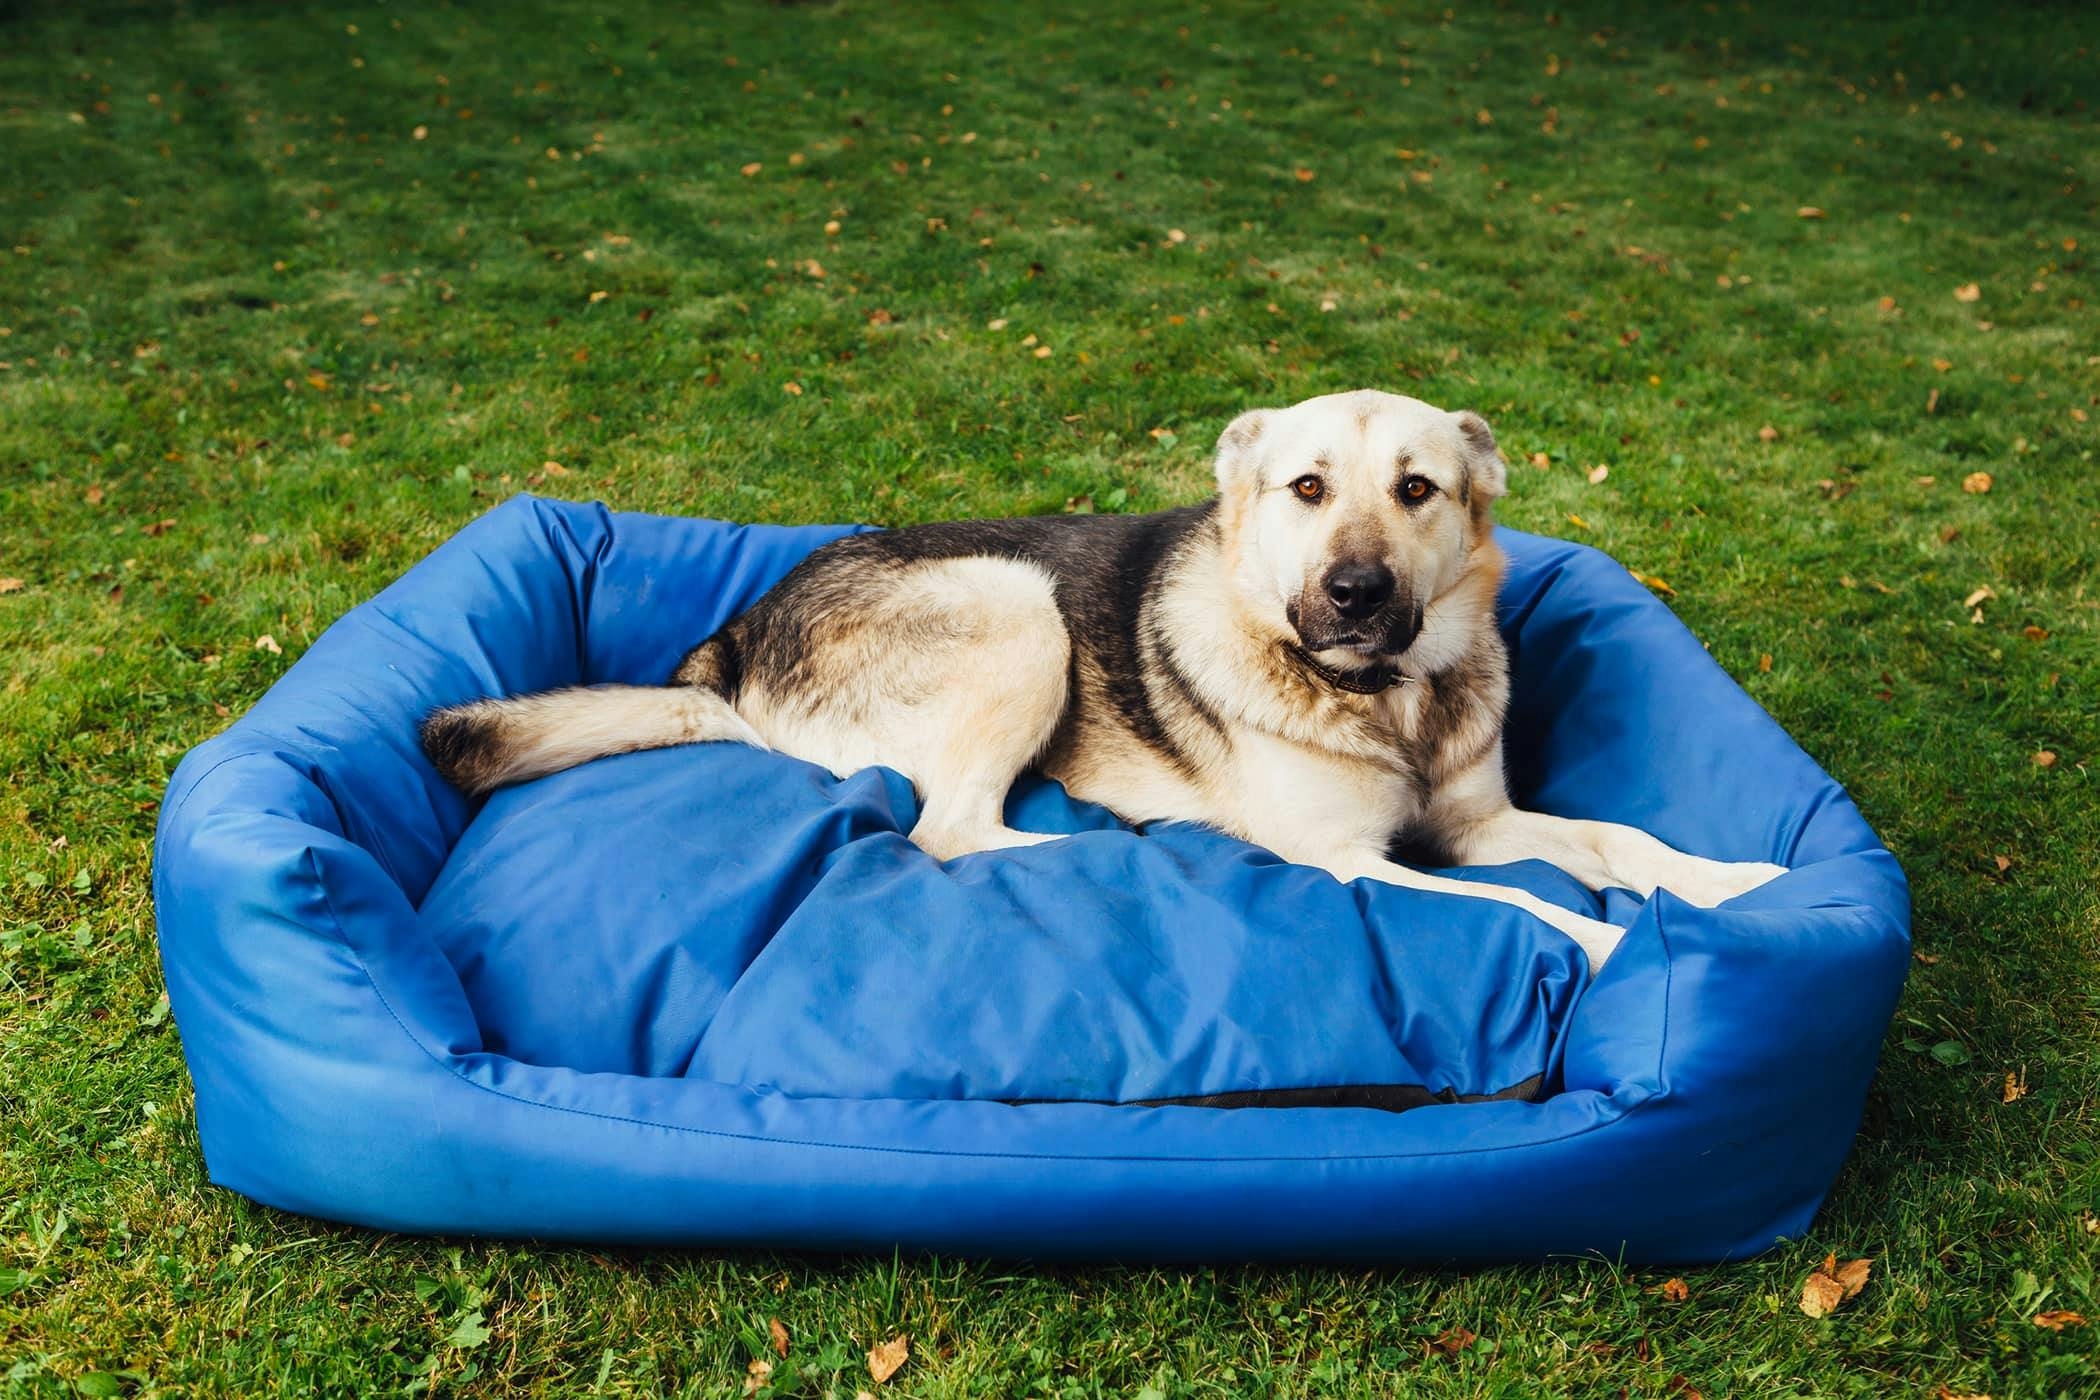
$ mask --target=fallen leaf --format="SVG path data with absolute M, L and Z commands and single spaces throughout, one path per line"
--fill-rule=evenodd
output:
M 769 1384 L 774 1369 L 771 1362 L 763 1358 L 757 1358 L 749 1362 L 743 1388 L 743 1395 L 750 1397 Z
M 835 236 L 841 231 L 841 224 L 837 219 L 827 220 L 823 228 L 824 233 L 829 236 Z
M 1986 494 L 1992 489 L 1993 479 L 1989 472 L 1978 471 L 1966 475 L 1962 482 L 1962 490 L 1969 494 Z
M 1936 357 L 1932 362 L 1937 371 L 1944 373 L 1953 368 L 1953 362 L 1943 357 Z
M 84 494 L 85 502 L 91 506 L 99 506 L 104 501 L 104 493 L 102 488 L 98 486 L 90 486 Z
M 2034 1325 L 2053 1331 L 2060 1332 L 2069 1327 L 2080 1327 L 2087 1324 L 2087 1319 L 2083 1314 L 2068 1310 L 2059 1310 L 2039 1313 L 2032 1320 Z
M 2029 624 L 2022 629 L 2023 637 L 2031 641 L 2039 642 L 2048 640 L 2051 634 L 2048 630 L 2037 625 Z
M 1913 956 L 1914 960 L 1925 966 L 1936 966 L 1941 960 L 1939 955 L 1931 954 L 1920 951 L 1914 951 Z
M 867 1353 L 868 1370 L 873 1381 L 878 1384 L 884 1383 L 904 1365 L 909 1356 L 909 1344 L 907 1336 L 900 1334 L 887 1342 L 879 1344 Z
M 1998 595 L 1988 586 L 1979 586 L 1964 599 L 1962 605 L 1964 609 L 1972 609 L 1977 607 L 1984 601 L 1995 599 Z
M 257 637 L 253 643 L 253 649 L 267 652 L 273 655 L 282 655 L 282 649 L 272 635 L 266 633 Z
M 1186 240 L 1187 236 L 1184 230 L 1177 228 L 1171 228 L 1167 232 L 1168 241 L 1178 245 Z
M 1801 206 L 1797 211 L 1797 217 L 1806 220 L 1819 220 L 1825 218 L 1825 211 L 1819 207 L 1813 206 Z
M 1935 413 L 1940 394 L 1939 388 L 1935 387 L 1929 390 L 1926 402 L 1925 411 L 1929 414 Z
M 1767 443 L 1777 440 L 1779 433 L 1777 429 L 1768 424 L 1761 427 L 1758 431 L 1759 440 Z
M 1942 1383 L 1935 1392 L 1934 1400 L 1993 1400 L 1988 1393 L 1973 1392 L 1957 1392 Z
M 2013 863 L 2011 856 L 2003 853 L 1993 855 L 1993 861 L 1998 872 L 2003 873 L 2009 870 Z
M 1854 1259 L 1840 1266 L 1832 1252 L 1804 1281 L 1799 1304 L 1801 1310 L 1814 1319 L 1827 1315 L 1858 1294 L 1867 1282 L 1872 1266 L 1871 1258 Z
M 556 460 L 545 460 L 541 465 L 541 472 L 548 476 L 560 477 L 569 474 L 568 469 Z
M 306 377 L 306 382 L 312 387 L 318 390 L 327 390 L 330 386 L 330 380 L 328 375 L 318 372 L 311 372 Z
M 2023 1072 L 2017 1074 L 2008 1070 L 2004 1077 L 2001 1099 L 2001 1104 L 2011 1104 L 2026 1096 L 2028 1089 Z
M 762 171 L 763 165 L 759 162 L 751 162 L 741 166 L 740 173 L 746 177 L 754 176 Z
M 1038 345 L 1032 352 L 1034 357 L 1040 359 L 1047 358 L 1051 356 L 1053 352 L 1051 347 L 1047 345 Z
M 2032 762 L 2037 766 L 2045 769 L 2053 767 L 2057 761 L 2058 756 L 2055 752 L 2046 749 L 2038 751 L 2032 755 Z
M 1773 656 L 1769 653 L 1760 654 L 1759 663 L 1759 672 L 1768 674 L 1773 668 Z
M 11 593 L 21 591 L 25 585 L 24 580 L 17 577 L 0 578 L 0 594 Z
M 1644 585 L 1660 593 L 1674 597 L 1677 591 L 1659 576 L 1641 573 L 1637 570 L 1629 569 L 1629 573 L 1638 581 Z
M 157 537 L 164 534 L 176 525 L 177 521 L 173 519 L 163 519 L 143 525 L 140 532 L 148 536 Z
M 870 324 L 879 326 L 893 323 L 896 318 L 888 309 L 878 307 L 867 314 L 867 319 Z
M 790 1337 L 787 1328 L 778 1318 L 769 1318 L 768 1326 L 772 1344 L 777 1354 L 784 1359 L 788 1355 Z
M 419 141 L 426 139 L 428 132 L 427 126 L 418 124 L 412 131 L 412 139 Z
M 803 265 L 804 272 L 813 279 L 822 280 L 828 275 L 823 267 L 817 260 L 809 259 Z
M 1007 318 L 995 318 L 987 323 L 987 330 L 995 332 L 1003 331 L 1009 324 Z
M 1294 170 L 1295 178 L 1300 182 L 1310 182 L 1315 179 L 1315 172 L 1310 168 L 1300 167 Z
M 596 304 L 606 299 L 610 296 L 610 292 L 606 290 L 593 290 L 589 295 L 588 300 L 589 304 Z
M 1548 454 L 1542 451 L 1531 454 L 1530 459 L 1531 465 L 1540 470 L 1550 469 L 1550 458 Z
M 782 391 L 792 396 L 801 396 L 804 392 L 802 386 L 794 381 L 788 381 L 782 384 Z
M 1678 1303 L 1686 1301 L 1689 1296 L 1689 1287 L 1681 1277 L 1674 1277 L 1665 1281 L 1660 1290 L 1661 1295 L 1667 1302 Z
M 1974 282 L 1957 287 L 1952 294 L 1958 302 L 1971 303 L 1978 301 L 1981 295 L 1980 287 Z
M 1569 521 L 1577 527 L 1586 530 L 1590 528 L 1585 520 L 1577 515 L 1570 513 L 1567 517 Z
M 1593 485 L 1602 483 L 1608 477 L 1610 469 L 1606 464 L 1599 464 L 1591 469 L 1586 475 L 1587 482 Z
M 1433 1340 L 1425 1344 L 1428 1354 L 1440 1354 L 1447 1358 L 1455 1358 L 1478 1339 L 1477 1333 L 1461 1326 L 1454 1326 Z

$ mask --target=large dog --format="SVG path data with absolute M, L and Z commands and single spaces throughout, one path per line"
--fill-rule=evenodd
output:
M 1130 821 L 1203 822 L 1335 875 L 1516 904 L 1575 939 L 1599 967 L 1622 932 L 1511 888 L 1426 874 L 1387 859 L 1400 836 L 1468 865 L 1546 859 L 1593 888 L 1668 889 L 1700 905 L 1718 903 L 1782 873 L 1780 866 L 1701 859 L 1631 827 L 1516 810 L 1506 792 L 1501 737 L 1509 670 L 1494 611 L 1504 560 L 1492 537 L 1491 503 L 1506 490 L 1505 468 L 1486 421 L 1404 397 L 1363 390 L 1240 415 L 1223 431 L 1216 454 L 1217 497 L 1199 506 L 1136 517 L 1089 516 L 929 524 L 841 539 L 814 552 L 758 602 L 688 654 L 667 685 L 576 688 L 437 710 L 421 731 L 426 751 L 450 781 L 475 794 L 617 752 L 723 739 L 778 749 L 842 775 L 879 763 L 908 776 L 924 803 L 910 839 L 937 859 L 1055 839 L 1006 827 L 1001 808 L 1013 779 L 1032 766 Z

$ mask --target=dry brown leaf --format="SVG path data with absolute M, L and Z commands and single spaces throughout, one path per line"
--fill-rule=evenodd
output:
M 774 1368 L 771 1362 L 763 1358 L 757 1358 L 748 1363 L 746 1376 L 743 1386 L 743 1394 L 750 1397 L 769 1383 Z
M 2068 1310 L 2057 1310 L 2037 1314 L 2032 1320 L 2034 1325 L 2053 1331 L 2060 1332 L 2069 1327 L 2081 1327 L 2087 1325 L 2087 1319 L 2083 1314 Z
M 1935 387 L 1929 390 L 1926 402 L 1925 411 L 1929 414 L 1935 413 L 1940 394 L 1939 388 Z
M 1761 673 L 1769 673 L 1773 668 L 1773 656 L 1769 653 L 1762 653 L 1759 659 L 1758 668 Z
M 1780 435 L 1776 428 L 1768 424 L 1761 427 L 1758 431 L 1758 437 L 1760 441 L 1768 443 L 1777 440 Z
M 25 586 L 24 580 L 17 577 L 0 578 L 0 594 L 11 593 L 21 591 Z
M 84 494 L 84 498 L 89 506 L 99 506 L 104 501 L 104 490 L 98 486 L 90 486 Z
M 2009 870 L 2013 863 L 2012 857 L 2004 853 L 1993 854 L 1992 858 L 1997 871 L 2001 874 Z
M 1660 1290 L 1661 1295 L 1667 1302 L 1678 1303 L 1686 1301 L 1689 1296 L 1689 1287 L 1681 1277 L 1674 1277 L 1665 1281 Z
M 2048 630 L 2032 623 L 2022 628 L 2022 636 L 2030 641 L 2039 642 L 2048 640 L 2051 634 Z
M 1469 1329 L 1459 1326 L 1454 1326 L 1432 1341 L 1425 1344 L 1428 1354 L 1439 1354 L 1447 1358 L 1455 1358 L 1477 1340 L 1477 1334 Z
M 887 1342 L 880 1343 L 867 1353 L 867 1362 L 870 1375 L 876 1384 L 884 1383 L 904 1365 L 909 1356 L 909 1343 L 906 1335 L 900 1334 Z
M 1032 353 L 1035 358 L 1041 359 L 1050 357 L 1053 352 L 1051 347 L 1047 345 L 1039 345 L 1034 348 Z
M 763 165 L 759 162 L 751 162 L 742 166 L 740 173 L 747 177 L 755 176 L 762 171 Z
M 804 392 L 802 386 L 794 381 L 787 381 L 781 385 L 783 392 L 793 396 L 801 396 Z
M 2018 1073 L 2008 1071 L 2004 1077 L 2001 1104 L 2010 1104 L 2026 1096 L 2028 1090 L 2023 1071 Z
M 1984 494 L 1989 492 L 1993 485 L 1993 478 L 1989 472 L 1978 471 L 1966 475 L 1961 483 L 1963 491 L 1970 494 Z
M 164 534 L 176 525 L 177 521 L 173 519 L 163 519 L 143 525 L 140 532 L 148 536 L 157 537 Z
M 1801 206 L 1797 211 L 1797 217 L 1806 220 L 1819 220 L 1825 218 L 1825 211 L 1819 207 L 1813 206 Z
M 784 1359 L 788 1354 L 790 1338 L 787 1328 L 777 1317 L 769 1318 L 768 1326 L 771 1342 L 777 1354 Z
M 559 477 L 568 475 L 568 469 L 557 461 L 547 460 L 542 463 L 541 470 L 546 476 Z
M 1953 362 L 1943 357 L 1936 357 L 1932 362 L 1937 371 L 1944 373 L 1953 368 Z
M 1854 1259 L 1840 1265 L 1832 1252 L 1804 1281 L 1799 1304 L 1802 1311 L 1814 1319 L 1827 1315 L 1858 1294 L 1868 1280 L 1872 1264 L 1871 1258 Z
M 283 650 L 272 635 L 266 633 L 258 636 L 252 644 L 254 649 L 274 655 L 281 655 Z
M 1609 475 L 1609 466 L 1604 464 L 1599 464 L 1591 469 L 1586 475 L 1587 482 L 1593 485 L 1602 483 Z
M 2058 755 L 2053 751 L 2044 749 L 2038 751 L 2032 755 L 2032 762 L 2037 766 L 2045 769 L 2053 767 L 2058 759 Z
M 1943 1384 L 1936 1389 L 1934 1400 L 1992 1400 L 1991 1396 L 1987 1393 L 1957 1392 Z
M 1981 295 L 1980 286 L 1974 282 L 1957 287 L 1952 294 L 1958 302 L 1971 303 L 1978 301 Z
M 1551 462 L 1548 454 L 1542 451 L 1531 454 L 1530 459 L 1531 465 L 1540 470 L 1550 469 Z
M 1983 602 L 1998 597 L 1989 586 L 1979 586 L 1966 597 L 1962 604 L 1963 608 L 1968 609 L 1976 608 Z
M 1310 168 L 1300 167 L 1294 170 L 1295 178 L 1300 182 L 1310 182 L 1316 178 L 1315 172 Z

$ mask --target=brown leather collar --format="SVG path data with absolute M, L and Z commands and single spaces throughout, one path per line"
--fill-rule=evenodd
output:
M 1396 666 L 1382 662 L 1370 667 L 1352 671 L 1344 671 L 1324 665 L 1299 644 L 1286 642 L 1284 648 L 1318 678 L 1332 687 L 1352 694 L 1365 695 L 1381 694 L 1407 679 Z

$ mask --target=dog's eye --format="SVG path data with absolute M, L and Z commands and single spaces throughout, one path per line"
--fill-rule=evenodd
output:
M 1321 499 L 1325 493 L 1324 481 L 1317 475 L 1308 474 L 1295 480 L 1290 484 L 1290 488 L 1299 499 L 1309 502 L 1315 502 Z
M 1423 476 L 1417 475 L 1410 475 L 1401 482 L 1400 491 L 1403 500 L 1409 503 L 1419 503 L 1429 498 L 1436 490 L 1435 484 Z

